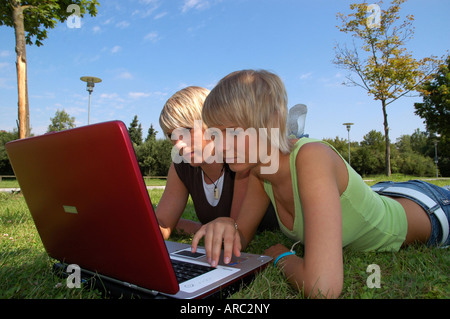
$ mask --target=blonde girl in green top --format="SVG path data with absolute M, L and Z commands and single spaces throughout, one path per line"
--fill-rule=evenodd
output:
M 199 240 L 204 237 L 207 256 L 212 266 L 217 266 L 223 243 L 224 263 L 229 263 L 232 253 L 238 257 L 252 239 L 270 200 L 274 205 L 281 230 L 294 241 L 304 245 L 304 257 L 296 256 L 293 250 L 279 244 L 266 249 L 266 253 L 274 258 L 275 265 L 281 268 L 290 283 L 310 296 L 334 298 L 341 294 L 343 283 L 343 246 L 349 246 L 357 250 L 395 251 L 404 245 L 415 242 L 442 245 L 448 245 L 448 218 L 450 207 L 450 191 L 429 184 L 413 182 L 400 185 L 386 183 L 375 186 L 379 194 L 366 185 L 359 176 L 332 147 L 320 141 L 309 139 L 301 139 L 294 144 L 286 136 L 287 95 L 283 84 L 279 77 L 267 71 L 244 70 L 232 73 L 221 80 L 211 92 L 205 102 L 202 117 L 208 126 L 222 132 L 223 142 L 223 157 L 234 172 L 250 172 L 248 190 L 237 221 L 230 218 L 219 218 L 201 228 L 192 239 L 192 250 L 196 251 Z M 245 147 L 240 147 L 235 141 L 251 128 L 256 128 L 272 147 L 250 141 L 248 135 L 244 135 Z M 273 150 L 263 157 L 259 151 L 263 148 Z M 277 167 L 277 170 L 267 170 L 268 166 Z M 273 138 L 275 130 L 279 133 L 277 138 Z M 260 155 L 253 161 L 255 153 Z

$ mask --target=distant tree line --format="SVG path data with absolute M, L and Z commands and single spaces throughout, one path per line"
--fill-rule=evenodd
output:
M 157 132 L 151 124 L 147 134 L 147 138 L 143 139 L 142 124 L 141 126 L 136 115 L 128 127 L 128 132 L 133 143 L 139 166 L 143 176 L 167 176 L 169 168 L 171 164 L 171 152 L 173 145 L 168 139 L 156 139 Z M 0 175 L 13 175 L 14 173 L 10 163 L 4 146 L 7 142 L 19 139 L 18 129 L 14 129 L 11 133 L 0 129 Z M 75 127 L 75 118 L 70 116 L 63 110 L 58 110 L 53 118 L 50 119 L 51 123 L 48 128 L 47 132 L 61 131 Z
M 422 177 L 436 177 L 436 151 L 437 149 L 438 175 L 450 177 L 450 168 L 449 143 L 443 139 L 418 129 L 411 135 L 403 135 L 393 144 L 392 153 L 392 174 L 396 173 Z M 156 139 L 156 132 L 152 124 L 147 133 L 147 137 L 143 140 L 143 131 L 136 115 L 128 128 L 129 134 L 133 144 L 142 176 L 167 176 L 168 170 L 171 164 L 171 152 L 173 145 L 169 139 Z M 383 133 L 373 130 L 364 136 L 363 141 L 350 143 L 351 166 L 362 176 L 384 174 L 385 165 L 384 158 L 385 143 Z M 18 132 L 15 130 L 12 132 L 0 131 L 0 175 L 14 175 L 4 147 L 7 142 L 19 138 Z M 348 161 L 348 143 L 347 139 L 337 137 L 324 140 L 334 146 L 344 159 Z
M 449 145 L 445 140 L 439 139 L 433 134 L 421 131 L 418 129 L 411 135 L 404 135 L 397 139 L 396 143 L 392 144 L 391 156 L 392 156 L 391 164 L 392 174 L 396 173 L 423 177 L 436 177 L 436 162 L 437 160 L 438 176 L 450 176 L 450 164 L 449 155 L 447 151 Z M 363 176 L 374 175 L 380 175 L 385 173 L 385 141 L 383 133 L 373 130 L 363 137 L 363 142 L 350 142 L 350 153 L 351 165 L 357 172 Z M 329 143 L 334 146 L 344 159 L 348 161 L 349 153 L 347 140 L 337 137 L 334 139 L 324 139 Z
M 424 99 L 424 104 L 415 103 L 417 114 L 423 118 L 427 116 L 424 121 L 429 131 L 423 132 L 418 129 L 411 135 L 403 135 L 394 143 L 391 152 L 392 158 L 391 165 L 392 173 L 396 173 L 417 176 L 436 176 L 436 162 L 439 176 L 450 177 L 450 131 L 447 122 L 442 122 L 449 117 L 448 82 L 450 78 L 448 71 L 450 62 L 450 57 L 446 66 L 441 69 L 441 77 L 446 84 L 435 81 L 427 83 L 427 91 L 423 93 Z M 128 133 L 133 144 L 142 176 L 167 176 L 171 162 L 171 152 L 173 145 L 169 139 L 156 139 L 157 132 L 151 124 L 144 140 L 142 127 L 136 114 L 128 127 Z M 385 138 L 381 132 L 372 130 L 364 136 L 363 141 L 350 143 L 351 166 L 362 176 L 385 174 Z M 8 142 L 19 138 L 18 130 L 16 129 L 11 132 L 0 130 L 0 175 L 14 175 L 6 153 L 4 145 Z M 58 109 L 48 128 L 48 132 L 62 130 L 75 127 L 75 118 L 70 116 L 63 110 Z M 344 159 L 348 160 L 348 140 L 339 137 L 324 139 L 334 146 Z

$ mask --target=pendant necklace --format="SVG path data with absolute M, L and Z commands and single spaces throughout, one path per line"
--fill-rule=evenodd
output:
M 224 168 L 224 166 L 223 166 L 220 173 L 219 177 L 216 181 L 216 183 L 213 182 L 213 181 L 206 173 L 202 168 L 202 170 L 204 174 L 211 182 L 214 186 L 214 197 L 216 200 L 219 199 L 219 191 L 217 185 L 219 180 L 222 175 Z

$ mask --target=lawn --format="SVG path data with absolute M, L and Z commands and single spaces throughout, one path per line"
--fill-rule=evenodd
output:
M 397 253 L 363 253 L 344 249 L 344 288 L 340 298 L 345 299 L 375 298 L 380 299 L 405 298 L 414 299 L 433 298 L 450 298 L 450 249 L 427 248 L 419 245 L 409 247 Z M 51 267 L 54 262 L 45 252 L 23 197 L 21 194 L 0 193 L 0 298 L 43 298 L 92 299 L 101 297 L 99 292 L 88 289 L 70 289 L 65 285 L 65 281 L 53 275 Z M 302 294 L 297 292 L 288 285 L 285 279 L 276 268 L 269 266 L 259 274 L 251 284 L 234 294 L 231 298 L 252 299 L 284 299 L 303 298 Z M 248 252 L 262 253 L 265 248 L 280 242 L 289 247 L 293 244 L 278 231 L 259 233 L 249 246 Z M 369 265 L 379 265 L 381 278 L 379 288 L 370 288 L 372 275 L 368 270 Z M 153 204 L 157 204 L 164 190 L 155 189 L 149 191 Z M 189 202 L 183 217 L 195 219 L 193 204 Z M 189 243 L 190 236 L 177 235 L 172 239 Z M 442 186 L 450 183 L 449 180 L 430 181 Z M 382 177 L 368 178 L 368 183 L 372 184 L 382 179 Z M 394 180 L 408 179 L 411 177 L 393 176 Z M 296 247 L 297 254 L 302 256 L 302 248 Z M 9 186 L 4 186 L 2 181 L 0 188 Z
M 0 189 L 3 188 L 19 188 L 19 184 L 17 180 L 13 178 L 3 178 L 0 182 Z M 166 182 L 166 178 L 144 178 L 145 184 L 148 186 L 165 186 Z

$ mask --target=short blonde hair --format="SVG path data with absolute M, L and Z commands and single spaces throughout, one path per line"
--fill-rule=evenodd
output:
M 159 120 L 160 126 L 166 136 L 170 132 L 178 128 L 193 128 L 195 121 L 202 121 L 202 112 L 203 104 L 210 91 L 204 88 L 195 86 L 189 86 L 177 92 L 167 100 L 161 112 Z
M 262 128 L 267 128 L 268 140 L 283 153 L 290 153 L 292 149 L 292 144 L 288 138 L 286 124 L 288 110 L 287 107 L 287 94 L 284 84 L 278 76 L 270 72 L 263 70 L 243 70 L 234 72 L 223 78 L 210 93 L 205 101 L 202 113 L 203 121 L 210 127 L 221 126 L 228 124 L 246 129 L 251 128 L 259 129 Z M 279 141 L 271 141 L 270 128 L 279 128 Z

